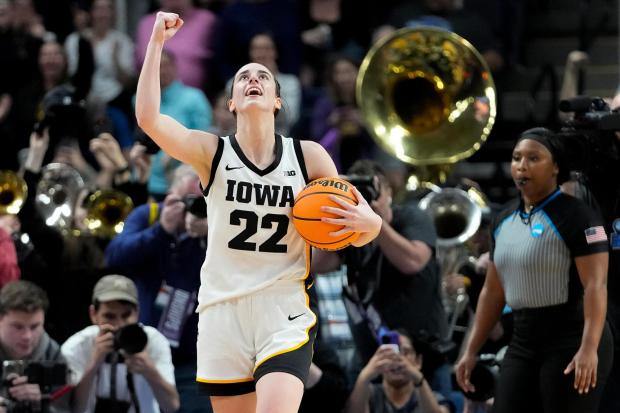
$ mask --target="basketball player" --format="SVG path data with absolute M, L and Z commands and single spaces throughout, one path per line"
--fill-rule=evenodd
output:
M 202 270 L 199 297 L 198 355 L 197 380 L 210 396 L 214 412 L 297 412 L 311 361 L 316 318 L 309 308 L 305 289 L 309 269 L 310 249 L 297 233 L 289 219 L 295 196 L 307 182 L 320 177 L 333 177 L 337 175 L 336 167 L 326 151 L 315 142 L 293 140 L 275 134 L 275 116 L 282 106 L 277 80 L 267 68 L 255 63 L 244 65 L 234 76 L 228 108 L 237 118 L 237 133 L 226 138 L 200 131 L 189 130 L 170 117 L 160 114 L 159 65 L 163 46 L 184 24 L 177 14 L 159 12 L 156 19 L 137 88 L 136 114 L 139 125 L 169 155 L 194 167 L 201 180 L 208 208 L 209 246 Z M 350 231 L 361 233 L 354 245 L 360 246 L 376 238 L 382 222 L 355 189 L 359 204 L 352 205 L 331 196 L 342 208 L 321 207 L 323 211 L 335 214 L 338 218 L 322 218 L 322 221 L 343 226 L 334 236 Z

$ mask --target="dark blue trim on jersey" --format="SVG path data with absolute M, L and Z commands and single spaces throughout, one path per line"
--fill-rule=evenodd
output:
M 309 183 L 309 180 L 303 153 L 301 146 L 301 141 L 297 139 L 293 139 L 293 144 L 297 159 L 299 165 L 301 169 L 305 184 Z
M 264 176 L 276 169 L 280 162 L 282 156 L 283 150 L 282 137 L 276 133 L 274 136 L 275 142 L 275 146 L 274 150 L 275 154 L 275 158 L 273 162 L 268 166 L 264 170 L 259 168 L 249 160 L 243 152 L 237 140 L 235 135 L 230 136 L 230 141 L 233 149 L 242 162 L 251 170 L 260 176 Z
M 546 221 L 550 227 L 558 237 L 558 238 L 564 242 L 564 240 L 559 231 L 553 222 L 551 218 L 545 211 L 542 211 L 541 213 L 544 220 L 546 220 Z
M 218 145 L 214 156 L 212 161 L 210 174 L 209 181 L 206 188 L 203 189 L 203 196 L 208 196 L 209 191 L 214 181 L 217 169 L 223 153 L 224 145 L 224 140 L 218 136 Z

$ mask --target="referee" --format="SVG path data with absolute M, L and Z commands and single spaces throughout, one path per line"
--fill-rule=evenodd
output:
M 511 175 L 522 196 L 500 213 L 493 225 L 491 259 L 483 289 L 480 295 L 473 329 L 464 353 L 456 367 L 457 382 L 467 392 L 475 391 L 469 379 L 476 362 L 476 355 L 500 316 L 505 305 L 511 306 L 514 314 L 513 337 L 503 361 L 494 404 L 494 413 L 538 412 L 579 413 L 596 412 L 612 360 L 612 336 L 606 323 L 607 291 L 608 243 L 602 219 L 582 202 L 561 192 L 558 186 L 569 178 L 558 138 L 549 129 L 535 128 L 522 133 L 512 153 Z

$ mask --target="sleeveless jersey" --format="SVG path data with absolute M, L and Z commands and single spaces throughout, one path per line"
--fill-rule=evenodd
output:
M 246 158 L 234 136 L 220 138 L 217 150 L 213 160 L 209 182 L 203 193 L 206 199 L 208 215 L 208 245 L 205 261 L 201 269 L 201 285 L 198 297 L 198 311 L 210 305 L 243 296 L 265 288 L 280 280 L 303 280 L 308 276 L 309 270 L 310 249 L 294 228 L 291 217 L 295 197 L 307 182 L 307 174 L 299 141 L 275 135 L 275 158 L 272 164 L 261 170 Z

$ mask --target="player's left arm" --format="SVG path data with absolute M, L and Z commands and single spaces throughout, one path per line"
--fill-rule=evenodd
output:
M 355 187 L 352 188 L 358 201 L 358 205 L 352 205 L 338 197 L 331 196 L 332 200 L 341 206 L 339 208 L 327 207 L 323 207 L 323 211 L 339 215 L 335 218 L 331 218 L 323 217 L 321 221 L 343 226 L 341 230 L 331 233 L 334 237 L 349 232 L 356 232 L 360 233 L 359 238 L 351 244 L 358 247 L 368 243 L 378 236 L 383 221 L 380 216 L 374 212 L 367 202 Z M 338 173 L 337 169 L 333 161 L 325 149 L 318 143 L 311 141 L 302 141 L 301 145 L 306 165 L 309 181 L 316 179 L 326 177 L 337 177 Z

